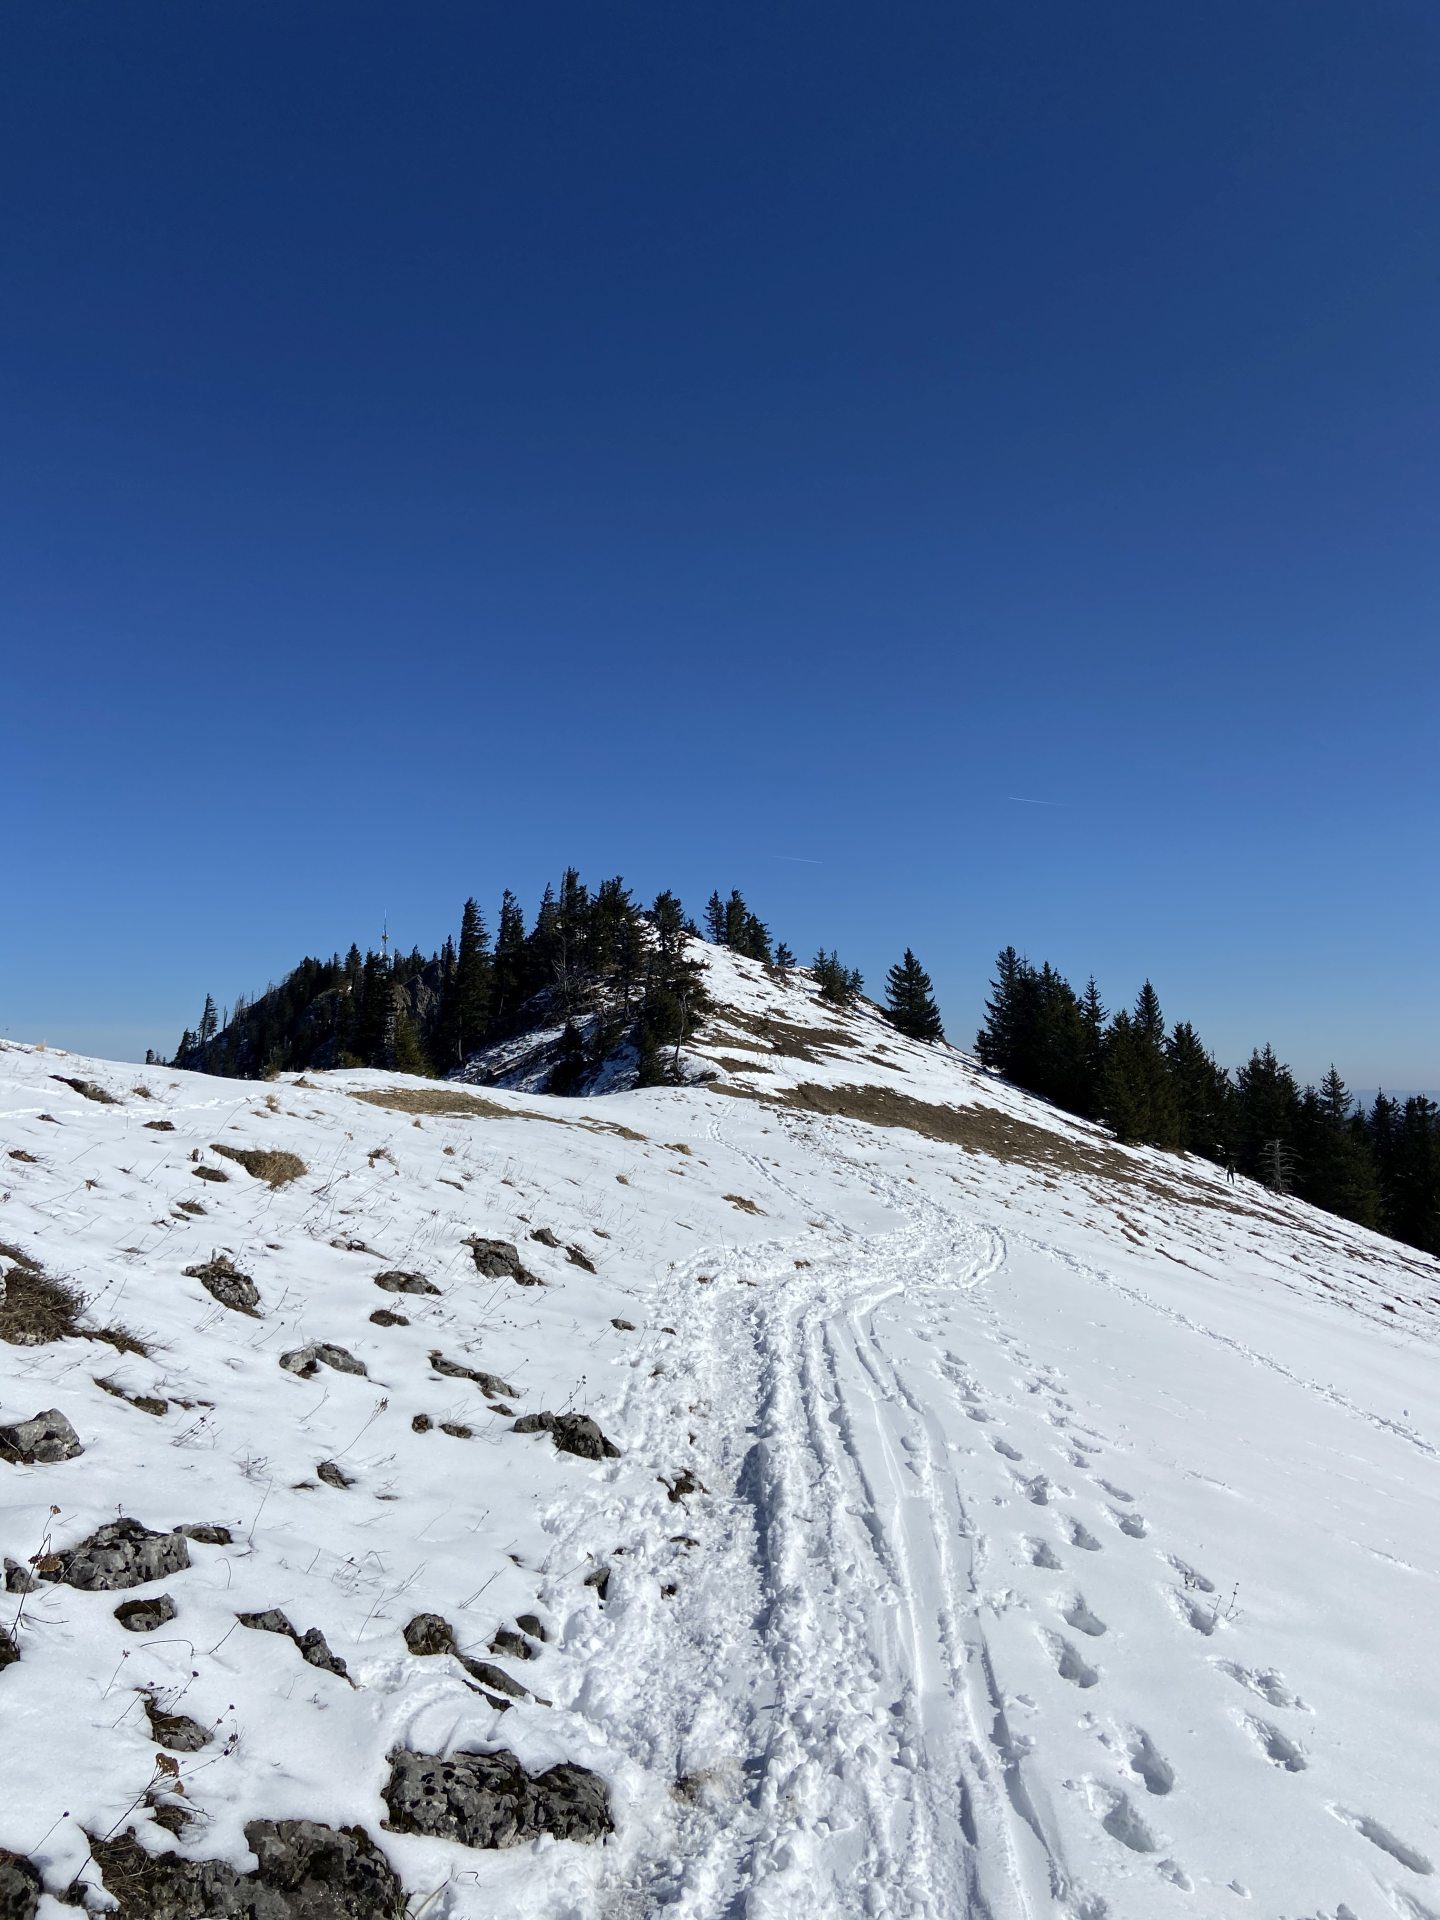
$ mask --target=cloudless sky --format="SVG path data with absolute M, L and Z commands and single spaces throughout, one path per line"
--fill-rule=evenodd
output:
M 1146 974 L 1229 1064 L 1268 1037 L 1304 1078 L 1335 1062 L 1354 1086 L 1440 1087 L 1436 773 L 1440 715 L 1440 16 L 1431 0 L 1211 0 L 1211 4 L 587 4 L 246 0 L 245 6 L 44 0 L 0 20 L 0 1032 L 123 1057 L 172 1048 L 210 989 L 224 1003 L 316 953 L 392 934 L 429 952 L 474 891 L 492 916 L 507 883 L 528 905 L 566 863 L 701 904 L 734 884 L 802 956 L 832 944 L 873 986 L 907 942 L 931 969 L 953 1037 L 971 1041 L 996 950 L 1008 941 L 1127 1002 Z

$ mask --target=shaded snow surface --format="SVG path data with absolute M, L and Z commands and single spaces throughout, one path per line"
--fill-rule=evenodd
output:
M 491 1089 L 475 1112 L 413 1114 L 362 1103 L 357 1092 L 435 1086 L 367 1072 L 247 1085 L 7 1046 L 0 1059 L 0 1241 L 88 1295 L 87 1326 L 129 1329 L 145 1355 L 82 1338 L 0 1350 L 0 1424 L 59 1409 L 85 1445 L 78 1459 L 0 1467 L 0 1546 L 13 1561 L 67 1548 L 122 1514 L 156 1530 L 218 1523 L 232 1543 L 191 1542 L 188 1568 L 122 1598 L 168 1593 L 176 1618 L 139 1634 L 115 1620 L 116 1595 L 48 1585 L 25 1598 L 0 1696 L 6 1764 L 0 1842 L 37 1860 L 51 1895 L 85 1865 L 89 1832 L 135 1826 L 144 1844 L 250 1867 L 245 1822 L 296 1817 L 367 1829 L 430 1920 L 624 1917 L 1162 1920 L 1168 1915 L 1343 1920 L 1440 1916 L 1436 1263 L 1191 1162 L 1131 1152 L 982 1076 L 962 1054 L 900 1043 L 866 1010 L 838 1018 L 748 964 L 713 953 L 718 1085 L 569 1102 Z M 601 1846 L 543 1840 L 496 1854 L 386 1831 L 382 1795 L 390 1749 L 513 1751 L 531 1772 L 571 1761 L 604 1778 L 617 1831 Z M 798 1086 L 895 1090 L 975 1123 L 967 1145 L 772 1102 Z M 156 1756 L 143 1692 L 214 1735 L 178 1759 L 191 1821 L 174 1842 L 142 1801 Z M 524 1688 L 502 1714 L 454 1653 L 411 1654 L 402 1629 L 422 1613 L 451 1624 L 458 1651 Z M 621 1454 L 592 1461 L 512 1425 L 532 1412 L 588 1415 Z M 256 1284 L 259 1318 L 227 1309 L 183 1270 L 223 1254 Z M 298 1153 L 306 1173 L 274 1189 L 213 1150 L 216 1144 Z M 294 1638 L 237 1625 L 237 1614 L 273 1610 L 325 1642 L 347 1673 L 307 1663 Z M 535 1285 L 479 1277 L 469 1238 L 513 1240 Z M 365 1372 L 282 1370 L 281 1353 L 342 1348 Z M 394 1271 L 419 1273 L 438 1293 L 376 1288 Z M 89 1100 L 53 1076 L 93 1082 L 117 1103 Z M 505 1399 L 431 1355 L 514 1388 Z

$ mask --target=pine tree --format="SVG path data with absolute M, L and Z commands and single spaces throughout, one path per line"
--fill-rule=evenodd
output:
M 207 993 L 198 1031 L 198 1044 L 203 1047 L 209 1044 L 214 1038 L 218 1030 L 218 1019 L 213 996 Z
M 795 954 L 783 940 L 776 948 L 773 963 L 774 969 L 783 984 L 787 982 L 797 963 Z
M 910 1038 L 921 1041 L 939 1041 L 944 1039 L 942 1020 L 934 999 L 931 979 L 908 946 L 901 961 L 892 966 L 887 977 L 886 1017 L 896 1029 Z
M 722 945 L 726 944 L 727 919 L 726 907 L 718 891 L 714 890 L 710 896 L 705 909 L 705 937 L 713 944 Z
M 490 1021 L 492 1004 L 493 972 L 488 931 L 477 901 L 472 896 L 465 903 L 462 913 L 454 979 L 450 995 L 453 1011 L 446 1026 L 446 1038 L 453 1043 L 453 1058 L 462 1062 L 483 1043 Z
M 526 956 L 527 938 L 523 912 L 514 893 L 507 889 L 503 893 L 497 929 L 494 959 L 494 1014 L 497 1022 L 513 1018 L 525 995 Z

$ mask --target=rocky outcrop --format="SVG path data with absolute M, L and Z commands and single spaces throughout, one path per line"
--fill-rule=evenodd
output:
M 301 1633 L 281 1610 L 268 1609 L 257 1612 L 241 1613 L 237 1617 L 241 1625 L 253 1630 L 276 1633 L 290 1639 L 307 1663 L 349 1681 L 348 1669 L 343 1658 L 333 1653 L 320 1629 L 313 1627 Z
M 131 1830 L 117 1839 L 91 1839 L 91 1851 L 107 1889 L 116 1899 L 118 1920 L 294 1920 L 402 1920 L 405 1910 L 405 1890 L 382 1851 L 362 1828 L 338 1829 L 304 1821 L 251 1821 L 244 1835 L 259 1864 L 253 1872 L 242 1873 L 225 1861 L 191 1861 L 173 1853 L 153 1855 L 145 1851 Z
M 85 1451 L 73 1427 L 64 1414 L 54 1408 L 36 1414 L 31 1419 L 0 1427 L 0 1459 L 14 1464 L 48 1464 L 78 1457 Z
M 228 1256 L 221 1254 L 210 1261 L 184 1270 L 185 1277 L 197 1279 L 217 1302 L 228 1309 L 259 1318 L 260 1295 L 253 1281 L 233 1265 Z
M 518 1391 L 498 1376 L 482 1370 L 471 1368 L 446 1358 L 437 1350 L 432 1350 L 429 1357 L 431 1365 L 435 1372 L 447 1377 L 468 1380 L 478 1385 L 490 1397 L 510 1398 L 519 1397 Z
M 331 1343 L 312 1343 L 304 1347 L 287 1352 L 280 1357 L 279 1366 L 304 1378 L 313 1378 L 322 1365 L 349 1374 L 365 1376 L 367 1372 L 365 1364 L 358 1360 L 345 1349 Z
M 511 1699 L 526 1699 L 530 1697 L 526 1689 L 510 1675 L 492 1664 L 463 1653 L 456 1642 L 452 1627 L 442 1616 L 427 1613 L 415 1616 L 403 1630 L 407 1648 L 412 1654 L 422 1657 L 448 1655 L 456 1659 L 468 1674 L 490 1692 L 493 1704 L 503 1709 Z
M 524 1268 L 514 1243 L 496 1239 L 474 1236 L 467 1241 L 477 1272 L 485 1278 L 509 1278 L 522 1285 L 541 1285 L 540 1279 Z
M 392 1830 L 451 1840 L 472 1848 L 505 1848 L 546 1836 L 584 1842 L 600 1841 L 613 1830 L 607 1788 L 599 1776 L 577 1765 L 561 1763 L 538 1775 L 527 1775 L 516 1756 L 504 1750 L 488 1753 L 457 1753 L 447 1757 L 396 1749 L 389 1756 L 391 1774 L 383 1793 Z
M 543 1412 L 523 1416 L 515 1422 L 512 1430 L 518 1433 L 549 1432 L 557 1449 L 588 1459 L 618 1458 L 621 1450 L 606 1438 L 596 1422 L 588 1416 Z
M 0 1920 L 33 1920 L 38 1911 L 42 1888 L 41 1873 L 26 1856 L 0 1848 Z
M 440 1287 L 419 1273 L 401 1270 L 392 1270 L 375 1275 L 374 1284 L 387 1292 L 419 1295 L 440 1295 Z
M 132 1518 L 125 1517 L 102 1527 L 76 1546 L 48 1556 L 35 1567 L 41 1578 L 87 1591 L 118 1591 L 164 1579 L 191 1566 L 187 1541 L 178 1532 L 156 1533 Z

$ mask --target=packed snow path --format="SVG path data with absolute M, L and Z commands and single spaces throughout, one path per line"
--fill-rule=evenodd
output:
M 136 1592 L 175 1604 L 174 1625 L 126 1632 L 105 1593 L 10 1590 L 18 1659 L 0 1672 L 0 1720 L 11 1754 L 0 1836 L 44 1874 L 43 1920 L 75 1873 L 97 1886 L 85 1836 L 133 1823 L 144 1847 L 249 1867 L 245 1822 L 300 1817 L 365 1827 L 430 1920 L 1019 1920 L 1385 1920 L 1440 1920 L 1440 1688 L 1432 1650 L 1440 1586 L 1440 1269 L 1431 1261 L 1192 1162 L 1122 1152 L 941 1050 L 905 1047 L 866 1013 L 840 1018 L 715 955 L 731 1033 L 712 1044 L 724 1084 L 569 1102 L 494 1089 L 482 1099 L 368 1073 L 247 1085 L 0 1047 L 0 1274 L 34 1259 L 82 1293 L 90 1332 L 0 1348 L 0 1425 L 58 1408 L 85 1446 L 81 1457 L 0 1464 L 0 1549 L 18 1568 L 126 1513 L 154 1529 L 205 1523 L 187 1570 Z M 532 1771 L 575 1761 L 606 1780 L 616 1831 L 602 1847 L 542 1841 L 494 1854 L 385 1827 L 386 1755 L 398 1747 L 446 1754 L 502 1746 Z M 187 1819 L 161 1829 L 145 1697 L 212 1732 L 185 1772 Z M 427 1614 L 449 1623 L 464 1654 L 519 1686 L 502 1713 L 459 1658 L 409 1647 L 405 1624 Z M 514 1418 L 543 1411 L 591 1416 L 620 1454 L 579 1459 Z M 235 1617 L 278 1607 L 347 1662 L 345 1678 Z M 311 1345 L 340 1347 L 368 1370 L 303 1377 L 278 1362 Z M 306 1172 L 274 1189 L 233 1157 L 271 1146 L 297 1155 Z M 253 1311 L 230 1309 L 201 1279 L 221 1253 L 254 1288 Z M 475 1236 L 520 1247 L 525 1282 L 485 1274 Z
M 785 1157 L 748 1151 L 715 1121 L 710 1145 L 744 1160 L 768 1208 L 809 1214 L 803 1236 L 700 1257 L 671 1280 L 670 1309 L 689 1319 L 699 1410 L 718 1416 L 712 1484 L 726 1490 L 683 1626 L 654 1650 L 641 1693 L 667 1702 L 664 1733 L 695 1806 L 685 1864 L 661 1901 L 654 1886 L 617 1911 L 740 1916 L 894 1916 L 914 1920 L 1260 1912 L 1291 1920 L 1358 1920 L 1371 1911 L 1431 1917 L 1436 1817 L 1421 1772 L 1396 1759 L 1396 1733 L 1438 1752 L 1427 1637 L 1387 1610 L 1412 1592 L 1436 1593 L 1434 1445 L 1410 1424 L 1302 1372 L 1306 1360 L 1344 1360 L 1343 1343 L 1265 1351 L 1077 1252 L 1001 1224 L 1011 1209 L 981 1200 L 937 1205 L 935 1186 L 835 1147 L 818 1129 L 800 1128 L 842 1188 L 859 1184 L 902 1224 L 870 1235 L 811 1205 Z M 1305 1657 L 1305 1699 L 1279 1662 Z

